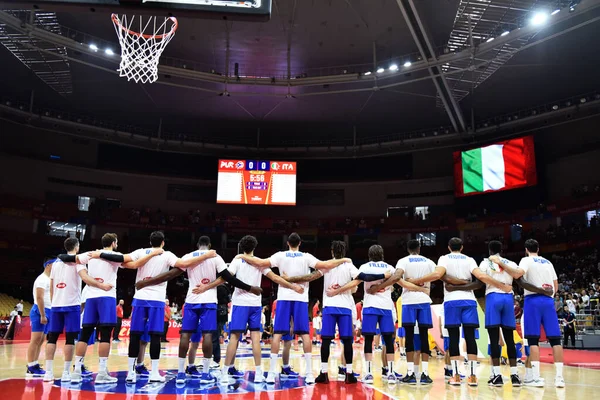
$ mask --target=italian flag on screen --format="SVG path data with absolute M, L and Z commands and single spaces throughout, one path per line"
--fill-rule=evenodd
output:
M 457 195 L 465 195 L 509 189 L 532 185 L 536 183 L 535 170 L 535 161 L 533 151 L 533 137 L 525 137 L 506 141 L 475 149 L 455 153 L 455 166 L 456 178 L 460 177 L 462 179 L 456 179 L 456 189 Z

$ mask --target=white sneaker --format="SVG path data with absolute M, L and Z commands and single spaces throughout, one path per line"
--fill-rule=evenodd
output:
M 221 368 L 219 363 L 217 363 L 214 361 L 212 361 L 209 367 L 209 369 L 219 369 Z
M 558 388 L 564 388 L 565 386 L 565 382 L 563 377 L 556 377 L 555 380 L 555 387 Z
M 227 374 L 223 374 L 221 377 L 220 382 L 223 385 L 235 384 L 235 379 L 231 377 Z
M 269 384 L 275 384 L 276 374 L 272 372 L 269 372 L 266 379 L 266 383 Z
M 533 379 L 530 381 L 526 381 L 524 385 L 530 387 L 544 387 L 545 383 L 543 380 L 539 379 Z
M 118 382 L 118 378 L 110 376 L 107 371 L 100 371 L 97 375 L 95 380 L 95 384 L 113 384 Z
M 54 375 L 52 371 L 46 371 L 45 376 L 44 374 L 43 381 L 46 382 L 53 382 L 55 380 Z
M 135 384 L 137 380 L 137 375 L 135 371 L 129 370 L 126 379 L 126 383 L 129 384 Z
M 70 382 L 71 380 L 71 376 L 69 372 L 70 371 L 63 371 L 62 377 L 61 378 L 61 382 Z
M 82 381 L 82 377 L 81 373 L 76 372 L 72 372 L 74 373 L 71 373 L 71 383 L 75 384 L 83 382 Z
M 152 371 L 149 378 L 149 382 L 153 383 L 154 382 L 164 383 L 166 380 L 164 376 L 162 376 L 157 372 Z
M 255 374 L 254 383 L 258 384 L 260 383 L 264 383 L 266 382 L 266 378 L 261 374 Z
M 307 375 L 306 373 L 305 382 L 307 384 L 314 384 L 315 382 L 315 378 L 313 374 L 312 373 L 308 373 Z
M 395 375 L 392 373 L 387 376 L 387 383 L 390 385 L 395 385 L 397 383 L 397 379 Z

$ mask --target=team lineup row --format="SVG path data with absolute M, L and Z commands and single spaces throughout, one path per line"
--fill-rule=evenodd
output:
M 53 360 L 59 333 L 66 331 L 65 364 L 62 379 L 78 385 L 87 375 L 83 363 L 89 341 L 95 327 L 100 332 L 99 367 L 95 384 L 115 383 L 117 379 L 108 373 L 107 362 L 110 349 L 111 331 L 116 324 L 116 281 L 118 268 L 138 269 L 131 321 L 127 383 L 133 383 L 144 375 L 143 358 L 146 343 L 150 343 L 151 371 L 148 378 L 151 382 L 164 382 L 165 378 L 159 373 L 160 339 L 163 332 L 164 304 L 167 281 L 187 271 L 190 284 L 184 306 L 176 383 L 183 386 L 188 379 L 199 379 L 201 384 L 215 383 L 216 379 L 210 372 L 213 334 L 217 329 L 217 300 L 216 287 L 226 281 L 236 288 L 232 297 L 231 334 L 220 383 L 228 384 L 243 375 L 233 367 L 240 335 L 250 330 L 256 371 L 254 383 L 276 383 L 280 342 L 284 341 L 284 362 L 280 372 L 285 375 L 298 375 L 289 367 L 289 345 L 292 339 L 290 328 L 293 322 L 293 334 L 301 336 L 306 364 L 306 383 L 327 383 L 330 345 L 338 330 L 344 348 L 340 373 L 345 374 L 345 383 L 357 383 L 357 378 L 353 371 L 353 312 L 355 304 L 352 292 L 361 283 L 366 284 L 361 326 L 364 339 L 365 368 L 363 382 L 372 384 L 372 346 L 374 336 L 380 334 L 387 350 L 387 383 L 431 384 L 432 380 L 428 374 L 429 349 L 428 330 L 433 327 L 428 283 L 440 279 L 444 281 L 444 326 L 449 335 L 448 351 L 452 361 L 445 374 L 450 385 L 460 385 L 462 381 L 459 371 L 461 328 L 466 342 L 469 364 L 467 384 L 477 386 L 477 348 L 474 331 L 479 327 L 476 299 L 472 291 L 486 284 L 485 324 L 492 344 L 499 343 L 501 333 L 507 346 L 513 387 L 522 384 L 516 368 L 516 349 L 513 337 L 515 326 L 512 289 L 513 279 L 525 289 L 524 332 L 529 351 L 524 385 L 545 386 L 539 375 L 539 337 L 542 324 L 553 348 L 556 370 L 555 386 L 564 388 L 560 331 L 552 298 L 557 286 L 557 278 L 552 263 L 537 254 L 540 246 L 532 239 L 525 243 L 526 256 L 518 265 L 500 256 L 501 242 L 490 242 L 490 256 L 478 266 L 473 259 L 463 254 L 462 239 L 452 238 L 448 246 L 450 253 L 441 257 L 437 264 L 420 255 L 419 241 L 408 241 L 408 256 L 398 261 L 396 268 L 385 263 L 382 246 L 374 245 L 368 250 L 369 262 L 357 268 L 345 255 L 345 242 L 332 242 L 332 260 L 320 261 L 310 254 L 299 251 L 302 239 L 294 232 L 288 238 L 288 249 L 265 259 L 253 256 L 258 241 L 251 235 L 240 240 L 241 253 L 228 266 L 210 247 L 210 238 L 200 237 L 197 250 L 179 258 L 169 251 L 164 251 L 164 233 L 154 231 L 150 237 L 151 248 L 137 250 L 126 255 L 116 252 L 118 241 L 115 233 L 102 236 L 102 250 L 80 254 L 78 239 L 70 238 L 65 241 L 66 253 L 46 265 L 48 296 L 43 302 L 52 308 L 33 306 L 39 317 L 37 321 L 32 309 L 32 330 L 38 339 L 47 331 L 46 370 L 40 368 L 35 351 L 28 355 L 28 374 L 43 374 L 45 381 L 53 381 Z M 263 275 L 279 285 L 277 295 L 269 371 L 264 375 L 261 366 L 260 335 L 262 304 L 260 284 Z M 308 282 L 324 277 L 322 325 L 321 372 L 315 380 L 312 370 L 312 345 L 309 334 Z M 406 330 L 407 374 L 403 378 L 394 368 L 394 306 L 390 289 L 395 283 L 403 287 L 401 324 Z M 199 333 L 203 336 L 203 372 L 199 372 L 193 364 L 185 366 L 192 336 Z M 491 345 L 492 376 L 488 384 L 496 386 L 504 384 L 499 370 L 500 347 Z M 87 300 L 80 326 L 81 280 L 87 284 Z M 413 363 L 415 350 L 422 359 L 420 376 Z M 275 274 L 270 268 L 278 268 L 280 275 Z M 414 339 L 417 324 L 419 341 Z M 75 368 L 70 371 L 75 352 Z

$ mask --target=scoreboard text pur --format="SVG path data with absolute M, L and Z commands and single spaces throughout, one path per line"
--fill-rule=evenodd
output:
M 256 160 L 219 160 L 217 195 L 217 203 L 232 204 L 290 205 L 296 205 L 296 162 Z

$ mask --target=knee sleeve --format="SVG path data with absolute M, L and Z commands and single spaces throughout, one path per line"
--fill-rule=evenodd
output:
M 140 349 L 141 335 L 136 333 L 130 333 L 129 352 L 128 354 L 129 358 L 137 358 L 139 354 Z
M 449 342 L 450 340 L 449 347 L 450 355 L 451 357 L 455 357 L 460 356 L 460 351 L 459 347 L 460 339 L 460 331 L 459 327 L 454 327 L 450 328 L 447 328 L 447 329 L 449 333 Z
M 501 354 L 501 351 L 498 344 L 499 343 L 500 331 L 498 327 L 488 328 L 489 339 L 490 341 L 490 353 L 492 359 L 499 359 Z
M 321 362 L 323 363 L 327 363 L 329 359 L 330 353 L 330 349 L 331 339 L 329 338 L 324 338 L 322 339 L 321 352 Z
M 409 328 L 405 328 L 405 344 L 406 352 L 410 353 L 414 351 L 414 331 L 413 327 L 407 327 Z
M 98 328 L 99 332 L 100 342 L 103 343 L 110 343 L 111 341 L 111 334 L 114 327 L 112 326 L 103 326 Z
M 478 354 L 478 351 L 475 336 L 475 328 L 473 327 L 463 327 L 463 329 L 467 350 L 467 354 L 476 355 Z M 494 347 L 498 347 L 497 341 L 495 345 L 496 346 L 492 346 L 492 350 Z
M 367 354 L 372 354 L 373 350 L 372 348 L 373 346 L 373 335 L 364 335 L 365 340 L 364 343 L 364 353 Z
M 47 335 L 47 343 L 50 344 L 56 344 L 59 336 L 61 334 L 54 332 L 49 332 Z
M 77 332 L 67 332 L 66 335 L 66 340 L 65 344 L 68 345 L 74 345 L 76 340 L 79 333 Z
M 161 335 L 153 335 L 155 334 L 151 335 L 150 348 L 150 356 L 152 360 L 156 360 L 160 358 L 161 342 L 160 344 Z
M 516 359 L 517 357 L 517 352 L 514 340 L 513 329 L 503 328 L 502 330 L 504 338 L 507 348 L 507 354 L 509 359 Z
M 393 354 L 395 350 L 394 345 L 394 335 L 392 334 L 387 334 L 382 336 L 386 347 L 387 354 Z
M 561 341 L 560 338 L 552 338 L 554 339 L 549 339 L 549 342 L 552 347 L 556 346 L 561 345 Z
M 343 349 L 346 362 L 346 364 L 352 364 L 353 360 L 353 339 L 351 338 L 344 338 L 346 339 L 342 339 L 342 342 L 344 347 Z
M 539 338 L 527 338 L 528 340 L 528 345 L 529 347 L 534 346 L 539 346 Z
M 85 343 L 88 343 L 94 332 L 94 327 L 92 326 L 84 326 L 81 331 L 80 335 L 79 340 Z
M 425 354 L 430 355 L 429 340 L 428 330 L 426 329 L 420 329 L 419 334 L 421 343 L 420 344 L 420 349 L 422 354 Z

